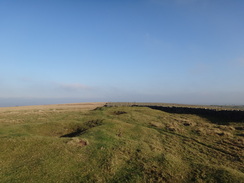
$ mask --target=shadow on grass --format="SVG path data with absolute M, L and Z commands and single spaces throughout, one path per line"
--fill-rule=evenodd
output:
M 213 123 L 221 125 L 229 125 L 230 122 L 243 123 L 244 119 L 244 111 L 238 110 L 221 110 L 202 108 L 198 108 L 178 107 L 171 107 L 153 106 L 144 106 L 149 108 L 159 110 L 170 113 L 183 114 L 195 114 L 207 119 Z
M 74 131 L 70 133 L 60 136 L 61 137 L 76 137 L 80 135 L 86 131 L 86 129 L 83 129 L 83 130 L 79 128 Z
M 61 137 L 76 137 L 81 135 L 87 131 L 89 129 L 99 126 L 103 124 L 103 119 L 95 119 L 97 120 L 92 120 L 88 121 L 83 124 L 85 126 L 83 127 L 79 127 L 73 130 L 71 133 L 65 134 L 59 137 L 63 138 Z

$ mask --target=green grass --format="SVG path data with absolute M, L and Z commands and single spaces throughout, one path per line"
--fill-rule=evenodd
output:
M 211 123 L 208 119 L 192 114 L 172 114 L 144 107 L 125 107 L 103 107 L 93 111 L 73 110 L 66 110 L 24 111 L 13 112 L 9 111 L 0 113 L 0 182 L 98 182 L 136 182 L 140 183 L 148 182 L 244 182 L 243 152 L 244 142 L 241 129 L 243 123 L 230 122 L 229 125 L 219 125 Z

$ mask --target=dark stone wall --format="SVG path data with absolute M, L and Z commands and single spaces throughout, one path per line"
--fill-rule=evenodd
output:
M 153 109 L 164 111 L 169 113 L 186 114 L 194 114 L 206 118 L 212 122 L 217 124 L 221 124 L 228 125 L 229 122 L 235 122 L 240 123 L 244 122 L 244 110 L 230 109 L 219 108 L 219 109 L 205 107 L 183 106 L 165 106 L 164 104 L 142 103 L 108 103 L 104 106 L 107 107 L 117 107 L 121 106 L 132 107 L 147 107 Z
M 149 107 L 149 108 L 163 111 L 171 113 L 184 114 L 195 114 L 200 116 L 205 117 L 216 123 L 222 124 L 226 124 L 228 122 L 244 122 L 244 111 L 242 110 L 220 110 L 204 108 L 199 108 L 181 107 L 177 107 L 171 106 L 173 107 L 157 106 L 144 106 L 145 107 Z M 138 106 L 143 107 L 140 105 L 138 105 Z M 133 106 L 137 106 L 137 105 L 133 105 Z

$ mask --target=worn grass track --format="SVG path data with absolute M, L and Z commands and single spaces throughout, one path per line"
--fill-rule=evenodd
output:
M 80 106 L 72 107 L 53 107 L 38 109 L 34 108 L 13 110 L 0 110 L 0 182 L 139 182 L 235 182 L 244 182 L 243 151 L 244 145 L 243 132 L 244 126 L 242 122 L 230 122 L 226 125 L 215 124 L 207 118 L 192 114 L 173 114 L 145 107 L 100 107 L 104 104 L 99 104 L 99 108 L 92 110 L 97 106 L 93 105 L 85 109 Z

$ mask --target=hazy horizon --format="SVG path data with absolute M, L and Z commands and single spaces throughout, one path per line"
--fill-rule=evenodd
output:
M 202 103 L 197 102 L 198 100 L 199 95 L 197 94 L 193 95 L 189 96 L 185 95 L 184 97 L 180 96 L 163 96 L 166 98 L 163 100 L 157 100 L 158 96 L 151 97 L 145 96 L 134 96 L 132 95 L 130 100 L 128 100 L 128 97 L 124 98 L 123 97 L 117 98 L 117 100 L 113 98 L 110 99 L 112 100 L 107 100 L 104 98 L 71 98 L 73 97 L 67 98 L 21 98 L 23 97 L 17 98 L 0 98 L 0 107 L 10 107 L 23 106 L 40 105 L 61 104 L 75 103 L 94 102 L 127 102 L 132 103 L 136 102 L 141 103 L 170 103 L 174 104 L 205 105 L 243 105 L 242 100 L 238 102 L 239 98 L 244 98 L 242 94 L 238 95 L 240 96 L 233 95 L 225 104 L 222 99 L 226 97 L 224 96 L 211 96 L 211 98 L 207 96 L 206 102 L 200 102 Z M 202 94 L 201 99 L 205 98 Z M 213 102 L 209 102 L 210 98 Z M 191 100 L 188 99 L 191 97 Z
M 60 103 L 97 102 L 148 102 L 215 105 L 244 105 L 244 87 L 242 80 L 244 76 L 244 20 L 244 1 L 238 0 L 231 1 L 227 0 L 156 0 L 114 1 L 110 0 L 102 1 L 95 0 L 89 1 L 45 0 L 25 1 L 1 0 L 0 6 L 0 106 L 15 106 Z

